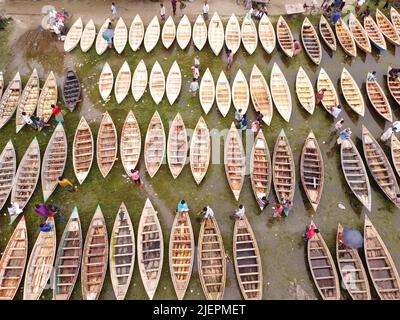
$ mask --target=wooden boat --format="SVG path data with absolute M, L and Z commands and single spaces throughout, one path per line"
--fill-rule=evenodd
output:
M 0 300 L 13 300 L 21 282 L 24 272 L 26 264 L 28 252 L 28 238 L 25 218 L 23 215 L 10 238 L 6 247 L 3 251 L 0 263 L 0 283 L 1 287 L 0 292 Z
M 333 259 L 329 250 L 321 234 L 322 233 L 314 233 L 313 237 L 307 242 L 307 252 L 309 267 L 316 286 L 323 300 L 340 300 L 340 292 L 339 279 Z M 311 221 L 311 225 L 315 225 L 313 221 Z
M 93 162 L 94 152 L 94 142 L 92 132 L 89 125 L 83 115 L 75 132 L 73 144 L 72 156 L 73 160 L 73 164 L 75 175 L 80 184 L 85 180 L 91 168 Z
M 131 24 L 129 31 L 129 35 L 128 39 L 129 43 L 130 46 L 133 51 L 137 51 L 140 47 L 143 41 L 144 37 L 145 30 L 143 22 L 139 14 L 136 14 Z
M 182 78 L 181 72 L 178 63 L 174 61 L 168 74 L 166 82 L 166 93 L 168 100 L 171 105 L 175 102 L 179 95 L 181 90 Z
M 400 279 L 394 262 L 385 244 L 377 231 L 371 222 L 367 215 L 365 215 L 364 232 L 364 252 L 368 270 L 376 291 L 378 294 L 381 300 L 400 300 Z
M 116 159 L 117 153 L 118 144 L 117 133 L 114 123 L 111 117 L 107 111 L 103 115 L 100 125 L 97 137 L 97 148 L 96 152 L 97 162 L 99 169 L 103 177 L 105 178 L 111 170 L 113 166 Z
M 377 81 L 369 81 L 367 78 L 366 83 L 367 94 L 371 104 L 381 117 L 386 120 L 392 122 L 392 111 L 388 100 L 385 93 Z
M 151 120 L 148 127 L 145 140 L 144 151 L 144 157 L 146 168 L 151 179 L 156 174 L 162 163 L 164 158 L 166 146 L 166 138 L 163 124 L 159 114 L 156 110 Z
M 244 18 L 242 23 L 241 32 L 241 36 L 243 45 L 246 50 L 250 55 L 253 54 L 257 47 L 258 41 L 257 29 L 252 19 L 250 19 Z
M 311 114 L 313 114 L 315 107 L 316 102 L 315 99 L 315 95 L 313 85 L 310 80 L 307 74 L 301 66 L 300 65 L 296 78 L 296 93 L 300 103 L 305 110 Z
M 40 93 L 40 88 L 39 77 L 36 69 L 34 69 L 20 97 L 17 108 L 16 115 L 16 134 L 25 126 L 25 122 L 22 116 L 22 112 L 25 112 L 28 117 L 32 116 L 36 109 Z
M 314 211 L 316 211 L 320 201 L 323 190 L 324 182 L 324 163 L 322 155 L 317 141 L 313 132 L 311 130 L 306 139 L 302 150 L 301 157 L 300 173 L 301 177 L 302 184 L 308 199 L 313 207 Z
M 53 284 L 53 300 L 68 300 L 73 292 L 79 273 L 82 257 L 82 249 L 83 245 L 81 225 L 77 207 L 75 207 L 64 230 L 62 237 L 60 241 L 55 262 Z
M 12 189 L 16 173 L 16 153 L 11 138 L 4 148 L 0 155 L 0 210 L 3 208 L 9 196 Z M 0 297 L 1 295 L 1 289 L 0 291 Z
M 215 97 L 215 86 L 214 82 L 213 77 L 209 69 L 208 67 L 202 77 L 200 85 L 199 92 L 200 103 L 206 115 L 208 113 L 213 105 Z
M 107 62 L 106 62 L 103 67 L 99 80 L 99 88 L 100 94 L 102 98 L 104 101 L 108 100 L 113 87 L 114 78 L 112 70 Z
M 246 113 L 248 108 L 250 97 L 248 83 L 241 69 L 239 69 L 234 79 L 232 86 L 232 101 L 235 108 L 237 110 L 241 109 L 243 113 Z
M 95 212 L 88 229 L 84 245 L 83 251 L 81 273 L 81 280 L 82 296 L 83 300 L 97 300 L 100 294 L 104 281 L 107 269 L 108 259 L 108 236 L 106 223 L 103 214 L 99 205 L 98 205 Z
M 220 52 L 224 45 L 224 27 L 222 22 L 217 12 L 214 12 L 214 13 L 210 21 L 208 28 L 208 41 L 211 48 L 215 55 L 218 56 Z
M 378 27 L 382 33 L 387 39 L 390 42 L 396 46 L 400 46 L 400 37 L 398 33 L 393 25 L 390 21 L 380 10 L 380 9 L 376 8 L 376 20 Z
M 87 52 L 92 46 L 96 38 L 96 28 L 94 23 L 92 19 L 90 19 L 83 30 L 80 40 L 80 47 L 82 51 L 83 52 Z
M 315 64 L 319 65 L 321 61 L 322 53 L 321 45 L 319 40 L 318 35 L 314 27 L 307 17 L 306 17 L 303 22 L 301 30 L 301 35 L 303 44 L 306 52 L 310 58 Z
M 199 14 L 193 26 L 193 36 L 192 34 L 194 45 L 195 45 L 197 49 L 201 51 L 207 41 L 207 26 L 202 15 L 200 14 Z
M 200 117 L 195 127 L 191 141 L 190 148 L 190 165 L 192 174 L 197 184 L 200 184 L 207 172 L 209 164 L 210 159 L 211 147 L 210 135 L 209 130 L 203 118 L 204 117 Z
M 107 49 L 108 48 L 108 44 L 106 40 L 103 38 L 103 34 L 106 29 L 107 29 L 109 24 L 112 21 L 108 18 L 107 18 L 101 27 L 97 35 L 95 44 L 96 52 L 98 55 L 102 55 Z
M 370 184 L 367 172 L 363 161 L 356 147 L 351 139 L 344 139 L 341 144 L 341 164 L 344 176 L 350 188 L 353 193 L 364 206 L 371 212 L 371 191 Z
M 261 257 L 257 242 L 251 226 L 246 216 L 242 219 L 236 219 L 234 227 L 233 242 L 233 251 L 235 270 L 242 295 L 245 300 L 262 300 L 263 278 Z
M 364 28 L 366 31 L 370 40 L 375 47 L 380 50 L 386 50 L 387 48 L 386 41 L 383 35 L 378 26 L 375 22 L 371 16 L 368 16 L 364 17 Z
M 293 35 L 285 19 L 281 16 L 280 16 L 277 23 L 277 36 L 278 42 L 281 48 L 285 54 L 289 57 L 293 57 L 294 51 L 294 40 Z
M 109 263 L 112 285 L 117 300 L 124 300 L 132 277 L 135 260 L 135 237 L 134 230 L 129 213 L 123 201 L 122 202 L 115 220 L 111 236 L 110 245 L 110 258 Z
M 351 32 L 346 24 L 343 20 L 344 19 L 340 18 L 335 25 L 336 34 L 340 44 L 345 52 L 347 54 L 352 57 L 356 57 L 357 55 L 357 50 L 355 42 Z
M 174 179 L 178 177 L 184 167 L 186 163 L 188 146 L 186 128 L 180 113 L 177 113 L 170 127 L 167 144 L 167 157 L 169 168 Z
M 80 100 L 81 90 L 80 81 L 75 72 L 73 69 L 68 69 L 65 76 L 62 90 L 64 103 L 67 108 L 72 112 L 76 107 L 77 104 Z
M 391 153 L 392 161 L 394 165 L 394 167 L 398 175 L 400 176 L 400 142 L 397 137 L 393 134 L 391 136 Z
M 224 72 L 222 70 L 216 84 L 216 100 L 217 106 L 219 110 L 224 117 L 228 114 L 230 108 L 231 102 L 231 91 L 229 82 Z
M 128 30 L 126 25 L 122 17 L 120 17 L 117 22 L 115 28 L 114 32 L 113 43 L 114 47 L 118 54 L 121 54 L 125 48 L 126 45 L 128 40 Z
M 144 47 L 146 51 L 147 52 L 148 52 L 152 51 L 157 44 L 158 40 L 159 40 L 161 28 L 158 20 L 157 16 L 154 16 L 149 25 L 147 26 L 144 37 Z
M 272 118 L 273 113 L 272 100 L 268 85 L 264 77 L 258 67 L 254 63 L 250 77 L 250 90 L 252 103 L 255 110 L 260 112 L 263 116 L 263 121 L 268 125 L 270 125 Z
M 121 135 L 120 150 L 120 155 L 123 166 L 127 175 L 131 173 L 131 170 L 135 169 L 138 163 L 140 157 L 141 149 L 141 137 L 140 128 L 138 123 L 132 111 L 129 111 L 123 126 Z
M 176 35 L 177 42 L 180 48 L 183 50 L 186 48 L 189 43 L 191 39 L 192 29 L 191 24 L 187 16 L 185 14 L 181 19 L 178 25 Z
M 171 230 L 169 245 L 169 259 L 170 273 L 176 294 L 179 300 L 182 300 L 186 292 L 192 273 L 194 261 L 195 248 L 194 235 L 190 218 L 189 213 L 186 214 L 176 213 L 174 221 Z
M 397 33 L 400 37 L 400 13 L 393 7 L 391 7 L 390 10 L 391 21 L 393 25 L 396 30 Z
M 320 91 L 322 89 L 326 89 L 322 100 L 322 104 L 326 110 L 327 111 L 332 115 L 332 108 L 339 105 L 339 102 L 336 90 L 329 76 L 323 68 L 321 68 L 318 76 L 317 83 L 317 91 Z
M 148 75 L 146 66 L 143 60 L 144 59 L 142 59 L 137 66 L 133 74 L 132 81 L 132 94 L 136 102 L 137 101 L 143 96 L 143 95 L 146 89 L 148 81 Z
M 365 105 L 364 101 L 363 96 L 358 85 L 350 73 L 346 68 L 343 68 L 340 81 L 341 89 L 343 95 L 347 103 L 355 112 L 361 116 L 364 116 L 365 109 Z
M 157 60 L 154 64 L 150 74 L 149 83 L 149 85 L 150 93 L 155 103 L 158 104 L 160 103 L 164 95 L 165 91 L 165 77 L 162 69 Z
M 366 160 L 370 171 L 374 179 L 379 186 L 386 195 L 396 206 L 400 208 L 400 199 L 398 196 L 400 193 L 400 189 L 396 179 L 395 175 L 391 166 L 384 152 L 367 128 L 363 124 L 362 129 L 362 138 L 364 154 Z
M 225 170 L 228 182 L 236 200 L 238 201 L 241 190 L 243 186 L 246 166 L 245 161 L 245 154 L 244 150 L 241 136 L 236 128 L 235 124 L 232 121 L 231 127 L 227 135 L 225 142 L 224 154 L 224 158 Z
M 162 231 L 159 220 L 157 216 L 157 212 L 149 199 L 147 199 L 140 218 L 138 230 L 137 251 L 139 268 L 144 287 L 150 300 L 152 301 L 160 279 L 163 263 L 164 252 L 163 237 Z
M 52 194 L 56 188 L 58 184 L 58 178 L 62 176 L 65 168 L 67 157 L 68 150 L 68 145 L 66 136 L 65 131 L 63 126 L 60 122 L 55 129 L 49 141 L 43 158 L 41 174 L 41 181 L 43 193 L 44 202 L 46 202 Z
M 271 73 L 270 85 L 271 89 L 271 95 L 275 105 L 278 111 L 285 121 L 289 122 L 292 110 L 292 103 L 290 90 L 285 77 L 278 65 L 274 63 Z
M 333 51 L 336 51 L 337 46 L 336 41 L 336 39 L 332 29 L 329 23 L 326 19 L 323 14 L 320 17 L 319 28 L 322 38 L 327 46 Z
M 231 50 L 234 55 L 237 52 L 240 47 L 241 39 L 241 28 L 238 20 L 234 13 L 233 12 L 227 23 L 225 33 L 225 44 L 227 48 Z
M 57 105 L 58 96 L 57 81 L 53 71 L 51 71 L 46 80 L 40 94 L 38 102 L 37 111 L 37 117 L 41 118 L 46 124 L 49 121 L 52 115 L 52 111 L 51 104 Z
M 69 30 L 65 38 L 64 43 L 64 50 L 65 52 L 69 52 L 73 50 L 79 43 L 80 42 L 83 31 L 83 23 L 81 17 L 79 17 L 74 23 Z
M 0 129 L 10 120 L 17 108 L 19 100 L 21 96 L 22 86 L 21 80 L 19 72 L 17 72 L 14 77 L 10 82 L 7 87 L 0 101 Z
M 355 42 L 358 47 L 362 50 L 367 53 L 371 53 L 371 44 L 369 40 L 368 35 L 366 31 L 362 25 L 353 13 L 350 13 L 348 24 L 349 24 L 349 28 L 353 36 Z
M 398 78 L 394 80 L 389 75 L 389 73 L 392 68 L 391 66 L 388 66 L 387 79 L 387 84 L 390 92 L 395 101 L 400 105 L 400 79 Z
M 367 275 L 357 249 L 352 248 L 345 245 L 339 237 L 340 234 L 343 234 L 343 228 L 339 222 L 338 227 L 336 243 L 336 254 L 338 266 L 343 282 L 349 294 L 353 300 L 371 300 L 371 296 L 369 284 L 368 280 Z
M 227 271 L 224 246 L 222 236 L 217 223 L 214 217 L 202 220 L 199 235 L 197 256 L 199 277 L 203 290 L 205 296 L 207 300 L 221 300 L 223 297 L 225 289 L 226 275 Z
M 258 33 L 261 44 L 266 52 L 270 55 L 274 49 L 276 45 L 276 37 L 273 25 L 266 14 L 264 14 L 260 20 L 259 22 L 258 29 Z
M 128 94 L 131 87 L 131 79 L 132 77 L 129 65 L 126 60 L 121 67 L 118 73 L 115 81 L 114 92 L 116 99 L 117 103 L 119 104 L 125 99 Z
M 161 38 L 162 42 L 166 49 L 167 49 L 171 46 L 175 39 L 176 33 L 176 27 L 172 17 L 170 15 L 164 24 L 162 29 Z
M 4 79 L 3 72 L 0 71 L 0 98 L 1 98 L 3 93 L 4 87 Z

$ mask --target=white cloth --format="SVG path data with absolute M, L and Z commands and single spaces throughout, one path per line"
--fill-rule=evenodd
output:
M 244 206 L 241 208 L 239 208 L 235 211 L 235 215 L 240 218 L 244 218 L 245 214 L 245 207 Z
M 209 5 L 208 4 L 204 4 L 203 7 L 203 13 L 208 13 L 209 11 Z
M 10 204 L 13 206 L 9 207 L 8 206 L 8 211 L 10 216 L 13 216 L 18 215 L 23 212 L 23 210 L 19 208 L 19 204 L 16 202 Z
M 391 126 L 390 128 L 389 128 L 381 135 L 380 140 L 384 142 L 390 139 L 393 133 L 393 130 Z
M 214 213 L 212 209 L 208 206 L 207 205 L 207 209 L 204 215 L 205 218 L 214 217 Z

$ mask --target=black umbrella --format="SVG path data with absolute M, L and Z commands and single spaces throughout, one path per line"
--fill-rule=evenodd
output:
M 343 236 L 342 239 L 343 243 L 349 247 L 356 249 L 361 248 L 363 245 L 363 237 L 361 233 L 358 230 L 354 229 L 344 228 L 343 232 Z

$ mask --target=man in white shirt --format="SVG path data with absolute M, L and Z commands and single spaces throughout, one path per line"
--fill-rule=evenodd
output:
M 116 17 L 117 13 L 116 6 L 114 2 L 112 2 L 111 9 L 112 19 L 111 19 L 113 22 Z
M 243 204 L 240 204 L 239 206 L 230 217 L 233 219 L 243 219 L 245 216 L 245 208 Z
M 165 17 L 166 11 L 164 6 L 162 2 L 160 5 L 160 16 L 162 21 L 166 20 L 165 19 Z
M 208 20 L 208 16 L 209 8 L 208 2 L 207 0 L 204 2 L 203 9 L 203 16 L 204 20 Z
M 193 96 L 196 96 L 197 92 L 199 88 L 199 86 L 198 82 L 194 77 L 193 80 L 190 85 L 190 91 L 192 92 Z
M 342 110 L 340 105 L 333 107 L 332 110 L 332 116 L 335 118 L 337 118 L 339 114 L 340 114 Z
M 203 212 L 202 212 L 204 216 L 205 220 L 206 219 L 214 217 L 214 213 L 212 209 L 208 206 L 203 208 Z

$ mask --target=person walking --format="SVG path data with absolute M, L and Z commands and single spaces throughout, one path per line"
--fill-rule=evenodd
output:
M 176 15 L 177 1 L 178 0 L 171 0 L 171 3 L 174 17 Z
M 61 177 L 58 177 L 58 182 L 59 186 L 66 190 L 70 192 L 76 192 L 77 190 L 77 186 L 74 186 L 71 181 L 66 178 L 63 177 L 63 176 L 59 176 Z
M 144 182 L 142 182 L 140 175 L 140 171 L 137 169 L 131 169 L 129 174 L 128 175 L 129 178 L 136 184 L 142 187 L 144 186 Z
M 192 66 L 191 69 L 193 78 L 196 80 L 198 80 L 200 75 L 199 69 L 195 66 Z
M 208 0 L 204 1 L 203 10 L 202 8 L 203 13 L 203 17 L 206 22 L 208 20 L 209 12 L 209 8 L 208 1 L 206 1 Z
M 244 114 L 242 119 L 241 120 L 239 124 L 240 124 L 240 128 L 242 131 L 246 131 L 247 130 L 248 120 L 247 116 L 248 115 Z
M 227 70 L 231 69 L 232 63 L 233 63 L 233 59 L 234 55 L 232 50 L 230 49 L 228 49 L 227 52 Z
M 194 65 L 196 69 L 197 67 L 197 69 L 200 73 L 201 68 L 200 61 L 200 59 L 198 55 L 196 57 L 195 55 L 194 61 Z
M 235 119 L 239 124 L 242 119 L 243 118 L 242 109 L 238 109 L 235 113 Z
M 194 78 L 193 78 L 191 83 L 190 86 L 190 91 L 191 91 L 193 96 L 196 96 L 197 94 L 198 89 L 199 91 L 199 86 L 198 81 Z
M 115 2 L 112 2 L 111 7 L 111 21 L 114 21 L 117 15 L 117 11 L 116 7 Z
M 163 3 L 160 3 L 160 16 L 162 21 L 166 21 L 165 20 L 166 11 Z
M 343 126 L 344 120 L 342 117 L 340 120 L 335 123 L 334 130 L 337 132 L 341 130 Z
M 55 117 L 55 119 L 58 123 L 62 123 L 64 122 L 64 118 L 63 117 L 61 108 L 57 105 L 51 104 L 52 112 L 52 113 Z

